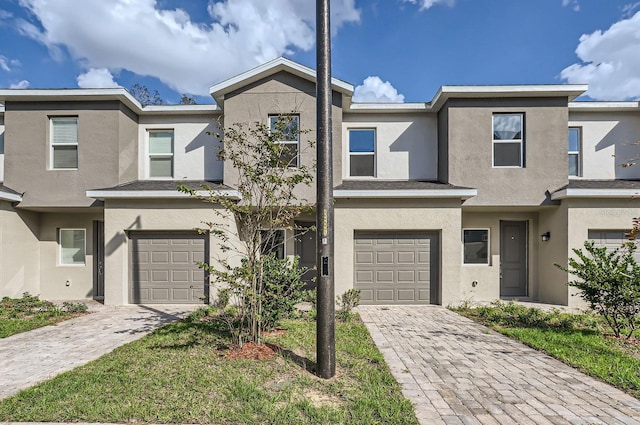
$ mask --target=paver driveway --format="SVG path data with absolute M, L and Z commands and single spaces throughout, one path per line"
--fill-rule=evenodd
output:
M 444 308 L 435 306 L 360 306 L 358 309 L 376 344 L 383 354 L 393 374 L 402 385 L 403 393 L 415 406 L 418 419 L 426 424 L 640 424 L 640 401 L 610 386 L 585 375 L 548 356 L 501 335 Z
M 41 381 L 49 379 L 63 372 L 74 368 L 97 358 L 128 342 L 138 339 L 164 324 L 178 320 L 197 307 L 192 305 L 126 306 L 109 307 L 101 305 L 91 314 L 27 332 L 0 339 L 0 399 L 10 396 Z

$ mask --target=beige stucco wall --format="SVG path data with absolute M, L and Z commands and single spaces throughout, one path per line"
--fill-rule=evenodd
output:
M 126 232 L 136 230 L 163 231 L 171 230 L 176 231 L 190 231 L 196 228 L 205 227 L 205 222 L 213 222 L 218 224 L 220 229 L 228 230 L 232 237 L 229 243 L 238 249 L 226 253 L 222 251 L 216 238 L 210 237 L 210 264 L 215 265 L 221 259 L 228 258 L 232 265 L 239 260 L 239 254 L 241 247 L 236 238 L 237 230 L 234 220 L 227 216 L 219 216 L 213 212 L 213 205 L 195 200 L 106 200 L 105 208 L 105 304 L 113 305 L 128 304 L 129 272 L 129 240 Z M 215 288 L 211 288 L 211 294 L 215 294 Z
M 149 173 L 148 146 L 149 140 L 148 131 L 152 129 L 169 129 L 174 131 L 174 179 L 179 180 L 185 179 L 190 180 L 223 180 L 223 163 L 217 159 L 217 155 L 221 144 L 216 135 L 219 131 L 215 117 L 191 116 L 141 116 L 138 137 L 140 141 L 139 162 L 139 179 L 148 179 Z
M 343 156 L 343 179 L 349 179 L 349 142 L 348 130 L 361 128 L 376 129 L 375 164 L 376 178 L 383 180 L 436 180 L 438 176 L 438 161 L 437 118 L 435 114 L 356 114 L 350 113 L 344 115 L 342 129 L 342 138 L 345 142 Z
M 460 269 L 461 249 L 460 238 L 461 212 L 459 200 L 345 200 L 341 199 L 336 201 L 335 216 L 335 237 L 334 241 L 335 251 L 335 291 L 338 295 L 354 287 L 354 231 L 359 230 L 425 230 L 438 231 L 440 235 L 440 285 L 439 292 L 441 305 L 459 304 L 462 300 L 460 293 Z
M 24 211 L 16 211 L 9 202 L 0 201 L 0 298 L 4 296 L 19 297 L 26 291 L 34 295 L 40 295 L 40 253 L 37 235 L 39 230 L 39 218 L 37 213 Z
M 45 207 L 49 206 L 82 207 L 91 205 L 95 200 L 86 197 L 86 190 L 115 186 L 125 180 L 134 180 L 138 174 L 134 172 L 137 166 L 137 126 L 133 114 L 116 101 L 103 102 L 8 102 L 5 106 L 5 153 L 12 159 L 5 164 L 5 184 L 20 193 L 24 193 L 21 207 Z M 50 166 L 50 120 L 51 116 L 78 116 L 78 170 L 52 170 Z M 119 161 L 120 156 L 124 161 L 121 168 Z
M 528 288 L 529 298 L 535 298 L 537 292 L 538 272 L 538 248 L 539 240 L 538 211 L 510 211 L 505 209 L 496 211 L 463 210 L 462 217 L 462 229 L 489 229 L 489 248 L 490 256 L 488 265 L 462 264 L 462 233 L 458 237 L 457 242 L 460 246 L 460 255 L 457 260 L 461 268 L 461 282 L 460 289 L 462 299 L 470 302 L 493 301 L 500 298 L 500 221 L 526 221 L 528 225 Z
M 0 112 L 0 181 L 1 183 L 4 179 L 4 139 L 5 138 L 4 131 L 4 114 Z
M 582 199 L 566 200 L 562 202 L 568 206 L 568 255 L 573 255 L 571 248 L 582 248 L 584 242 L 588 237 L 588 230 L 630 230 L 632 218 L 639 216 L 640 206 L 640 198 L 615 200 L 611 199 Z M 578 291 L 574 288 L 569 289 L 569 305 L 578 306 L 586 305 L 580 297 L 574 296 Z
M 236 92 L 226 95 L 224 101 L 224 126 L 230 126 L 235 123 L 247 123 L 260 122 L 268 125 L 268 116 L 275 114 L 299 114 L 300 118 L 301 141 L 300 146 L 300 163 L 310 166 L 315 163 L 316 155 L 315 146 L 309 147 L 308 142 L 317 140 L 316 129 L 316 111 L 315 84 L 309 81 L 284 72 L 280 72 L 272 76 L 251 84 Z M 340 184 L 342 175 L 341 134 L 342 128 L 342 112 L 341 105 L 342 99 L 339 93 L 333 92 L 332 124 L 333 152 L 333 175 L 334 185 Z M 224 166 L 224 183 L 235 188 L 238 177 L 238 172 L 228 161 Z M 310 204 L 315 202 L 315 182 L 308 186 L 300 186 L 297 193 L 299 198 L 308 200 Z
M 567 120 L 568 114 L 566 98 L 549 98 L 525 99 L 452 99 L 446 103 L 447 115 L 448 142 L 440 144 L 447 149 L 448 164 L 441 164 L 441 171 L 448 170 L 448 182 L 455 185 L 478 188 L 478 195 L 466 201 L 465 206 L 537 206 L 548 202 L 547 191 L 551 193 L 568 183 Z M 492 114 L 509 112 L 524 114 L 524 168 L 492 168 L 493 153 L 492 142 Z
M 539 238 L 541 233 L 550 232 L 551 237 L 549 241 L 538 243 L 539 275 L 536 299 L 542 302 L 563 305 L 567 305 L 569 301 L 569 290 L 567 284 L 567 274 L 553 264 L 566 264 L 568 249 L 567 235 L 569 226 L 566 202 L 559 206 L 544 208 L 539 212 Z
M 640 153 L 640 147 L 637 143 L 640 139 L 640 114 L 625 112 L 586 112 L 570 111 L 569 116 L 569 127 L 582 127 L 581 174 L 578 178 L 591 179 L 640 179 L 640 167 L 636 166 L 624 168 L 620 164 L 637 160 Z
M 39 234 L 40 246 L 40 292 L 43 298 L 54 300 L 64 300 L 89 299 L 93 298 L 93 220 L 102 220 L 102 211 L 97 211 L 92 213 L 41 213 L 40 218 L 40 230 Z M 60 251 L 58 231 L 60 228 L 77 229 L 85 229 L 86 239 L 85 254 L 85 265 L 69 266 L 60 265 Z

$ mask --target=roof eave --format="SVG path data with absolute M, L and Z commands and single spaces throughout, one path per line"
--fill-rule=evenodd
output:
M 179 199 L 194 198 L 189 194 L 180 192 L 176 190 L 91 190 L 86 192 L 87 197 L 100 200 L 111 199 Z M 211 191 L 203 190 L 196 190 L 195 196 L 205 198 L 212 195 L 219 196 L 225 196 L 231 199 L 237 200 L 241 199 L 240 193 L 236 190 L 215 190 Z
M 335 198 L 374 198 L 381 199 L 386 198 L 390 199 L 403 198 L 456 198 L 465 200 L 478 195 L 476 189 L 419 189 L 417 190 L 334 190 L 333 194 Z
M 559 200 L 575 198 L 597 198 L 603 199 L 612 198 L 632 198 L 640 196 L 640 189 L 574 189 L 568 188 L 556 192 L 551 195 L 551 200 Z

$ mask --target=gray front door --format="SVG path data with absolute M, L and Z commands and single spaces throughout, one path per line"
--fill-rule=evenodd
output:
M 305 289 L 314 289 L 316 286 L 314 278 L 317 276 L 316 265 L 316 233 L 313 229 L 314 223 L 300 222 L 296 222 L 296 228 L 297 226 L 295 241 L 295 253 L 299 258 L 299 266 L 307 268 L 307 271 L 303 274 L 302 278 L 306 283 Z
M 527 278 L 528 274 L 527 265 L 527 221 L 500 221 L 501 240 L 500 253 L 500 297 L 528 297 L 527 284 Z
M 100 300 L 104 299 L 104 227 L 104 221 L 93 221 L 93 235 L 94 283 L 94 299 Z

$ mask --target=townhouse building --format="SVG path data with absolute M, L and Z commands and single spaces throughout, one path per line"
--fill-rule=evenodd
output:
M 516 298 L 572 306 L 584 303 L 566 283 L 570 277 L 553 264 L 563 264 L 588 238 L 611 248 L 621 244 L 633 217 L 640 215 L 640 168 L 619 166 L 637 156 L 637 142 L 640 137 L 640 107 L 638 102 L 587 102 L 574 100 L 588 89 L 585 85 L 442 86 L 430 102 L 389 104 L 352 102 L 353 85 L 333 78 L 333 157 L 335 210 L 335 282 L 337 294 L 352 288 L 361 289 L 363 304 L 448 304 Z M 215 295 L 197 261 L 216 262 L 232 254 L 221 250 L 214 236 L 198 234 L 194 229 L 213 219 L 212 209 L 219 208 L 176 191 L 181 183 L 198 190 L 203 183 L 220 193 L 237 198 L 238 171 L 217 159 L 219 125 L 256 121 L 271 124 L 279 114 L 289 114 L 303 132 L 297 140 L 283 140 L 297 150 L 296 162 L 312 165 L 316 152 L 304 148 L 305 141 L 316 139 L 315 71 L 290 60 L 279 58 L 211 87 L 215 105 L 177 105 L 143 106 L 124 89 L 0 90 L 0 209 L 0 296 L 19 296 L 26 291 L 51 300 L 100 299 L 107 304 L 205 302 Z M 299 255 L 304 266 L 315 266 L 315 233 L 283 229 L 281 256 Z M 215 217 L 220 226 L 236 229 L 233 216 Z M 299 216 L 297 227 L 313 227 L 315 216 Z M 312 204 L 316 201 L 314 185 L 300 194 Z

